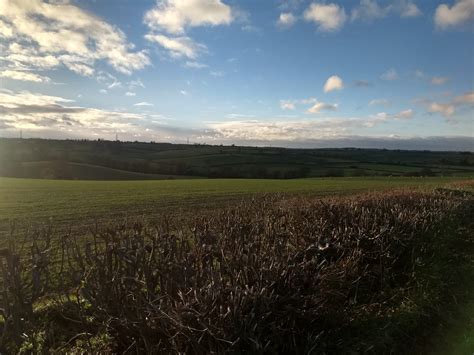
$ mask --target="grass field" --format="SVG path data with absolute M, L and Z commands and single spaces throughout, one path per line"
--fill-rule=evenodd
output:
M 193 212 L 197 209 L 211 209 L 246 197 L 271 193 L 315 195 L 349 194 L 367 191 L 406 188 L 429 188 L 438 187 L 458 180 L 461 178 L 392 178 L 380 177 L 378 178 L 326 178 L 282 180 L 236 179 L 204 179 L 182 180 L 140 181 L 77 181 L 0 178 L 0 229 L 4 234 L 10 227 L 10 222 L 15 221 L 22 225 L 48 221 L 61 225 L 78 224 L 86 220 L 97 219 L 101 220 L 126 215 L 130 216 L 143 214 L 149 216 L 160 214 L 176 214 Z

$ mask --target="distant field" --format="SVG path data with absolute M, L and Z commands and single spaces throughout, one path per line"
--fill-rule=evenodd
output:
M 69 162 L 63 162 L 59 168 L 67 172 L 75 180 L 155 180 L 178 179 L 184 179 L 195 178 L 191 176 L 156 174 L 148 174 L 111 168 L 89 164 Z M 22 164 L 25 175 L 31 178 L 44 178 L 44 174 L 48 175 L 48 171 L 51 172 L 58 168 L 57 163 L 53 161 L 40 161 L 38 162 L 26 162 Z
M 32 223 L 51 221 L 55 224 L 75 224 L 93 219 L 101 220 L 119 216 L 144 214 L 150 217 L 156 215 L 189 213 L 201 209 L 212 209 L 246 197 L 269 193 L 320 195 L 337 194 L 346 194 L 376 190 L 404 188 L 431 188 L 441 186 L 461 179 L 457 178 L 390 178 L 381 177 L 377 178 L 325 178 L 282 180 L 244 179 L 207 179 L 144 181 L 79 181 L 0 178 L 0 229 L 4 232 L 9 229 L 10 221 L 16 221 L 21 225 Z
M 132 142 L 104 141 L 89 141 L 26 139 L 0 139 L 0 176 L 22 178 L 66 179 L 77 180 L 137 180 L 191 177 L 228 178 L 251 178 L 284 179 L 326 177 L 364 177 L 399 176 L 408 177 L 431 176 L 442 176 L 461 177 L 474 176 L 474 154 L 470 152 L 447 152 L 344 148 L 338 149 L 290 149 L 274 147 L 254 147 Z

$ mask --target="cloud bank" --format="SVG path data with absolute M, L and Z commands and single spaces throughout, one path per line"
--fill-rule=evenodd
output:
M 235 20 L 236 14 L 234 10 L 220 0 L 157 0 L 155 6 L 144 14 L 144 23 L 149 27 L 150 32 L 144 37 L 151 42 L 156 43 L 166 50 L 171 57 L 176 58 L 184 57 L 190 59 L 196 59 L 200 54 L 207 53 L 207 48 L 204 44 L 196 43 L 193 39 L 186 35 L 187 29 L 195 27 L 210 26 L 228 25 Z
M 7 70 L 2 72 L 2 76 L 17 80 L 25 80 L 46 82 L 45 78 L 27 72 L 32 70 L 37 71 L 53 69 L 63 65 L 73 72 L 85 76 L 90 76 L 94 74 L 94 66 L 97 61 L 104 61 L 117 71 L 125 74 L 129 74 L 150 64 L 149 58 L 146 52 L 134 50 L 134 45 L 128 42 L 124 33 L 119 29 L 96 16 L 89 13 L 65 1 L 44 2 L 39 0 L 1 0 L 0 5 L 0 36 L 5 47 L 0 56 L 0 60 L 7 63 Z

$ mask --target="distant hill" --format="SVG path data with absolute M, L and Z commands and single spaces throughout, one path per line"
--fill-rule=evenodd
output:
M 92 180 L 154 180 L 173 179 L 194 178 L 190 176 L 183 176 L 156 174 L 151 174 L 129 171 L 94 165 L 56 160 L 58 161 L 45 161 L 21 162 L 22 174 L 25 177 L 34 178 L 57 179 Z
M 288 149 L 284 148 L 196 145 L 161 143 L 102 141 L 47 140 L 41 139 L 12 139 L 0 138 L 0 176 L 39 178 L 97 180 L 119 180 L 158 179 L 196 177 L 223 178 L 268 178 L 283 179 L 307 177 L 350 176 L 474 176 L 474 155 L 470 152 L 444 152 L 346 148 L 340 149 Z

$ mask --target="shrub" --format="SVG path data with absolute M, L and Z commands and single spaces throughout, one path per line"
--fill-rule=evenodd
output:
M 88 334 L 106 348 L 121 352 L 174 353 L 284 353 L 341 352 L 350 344 L 354 351 L 365 351 L 368 345 L 354 340 L 354 323 L 375 315 L 390 314 L 418 280 L 413 276 L 427 248 L 426 237 L 435 240 L 444 223 L 472 206 L 472 198 L 468 196 L 407 192 L 366 195 L 355 198 L 331 198 L 322 200 L 306 198 L 283 199 L 275 197 L 256 199 L 211 215 L 198 216 L 184 224 L 167 220 L 151 226 L 144 221 L 131 224 L 124 223 L 92 232 L 87 239 L 70 236 L 59 237 L 55 257 L 48 243 L 33 250 L 57 262 L 56 267 L 41 267 L 34 287 L 34 274 L 15 273 L 3 262 L 4 279 L 23 286 L 4 287 L 4 294 L 13 299 L 21 293 L 30 305 L 41 295 L 47 295 L 68 312 L 67 319 L 77 327 L 76 334 Z M 27 306 L 21 317 L 18 330 L 10 325 L 19 320 L 10 311 L 4 312 L 6 328 L 13 331 L 3 339 L 3 346 L 11 351 L 22 342 L 15 334 L 32 334 L 28 339 L 40 339 L 42 349 L 77 347 L 85 342 L 82 337 L 65 339 L 60 330 L 49 330 L 34 321 L 35 316 Z M 53 287 L 51 280 L 59 279 L 60 283 Z M 8 310 L 12 307 L 11 302 L 2 306 Z M 14 277 L 23 274 L 22 281 Z M 33 348 L 28 342 L 23 348 Z

